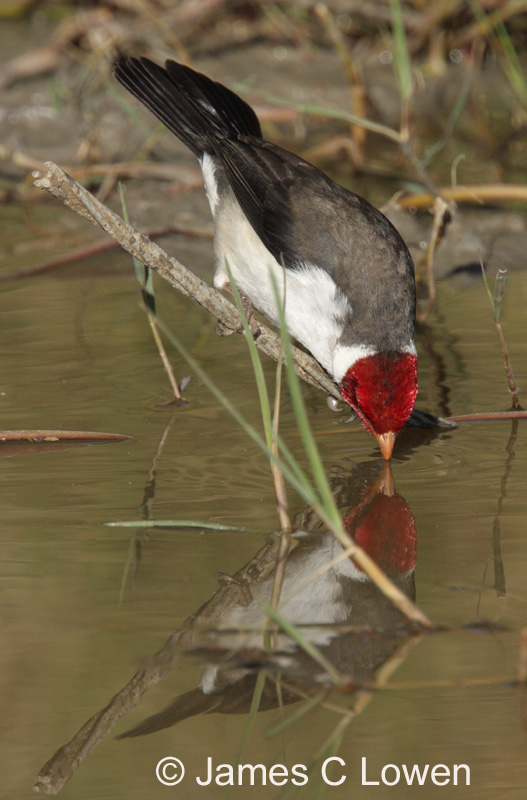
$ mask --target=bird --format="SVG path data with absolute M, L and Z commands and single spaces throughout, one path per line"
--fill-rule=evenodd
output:
M 414 342 L 416 296 L 414 266 L 406 244 L 392 223 L 365 199 L 343 187 L 307 161 L 264 138 L 255 111 L 235 93 L 207 76 L 174 60 L 166 60 L 164 67 L 144 57 L 129 57 L 118 61 L 113 68 L 114 77 L 198 157 L 214 222 L 215 288 L 231 289 L 228 268 L 250 316 L 253 306 L 275 325 L 280 320 L 277 296 L 283 298 L 285 322 L 290 335 L 306 348 L 337 383 L 343 400 L 352 408 L 366 430 L 376 437 L 384 460 L 391 460 L 395 439 L 411 415 L 417 394 L 417 354 Z

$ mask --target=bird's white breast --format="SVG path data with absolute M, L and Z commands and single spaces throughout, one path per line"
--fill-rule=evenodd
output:
M 342 331 L 344 317 L 349 311 L 347 301 L 338 293 L 336 285 L 328 273 L 312 264 L 306 263 L 294 270 L 283 268 L 262 243 L 231 193 L 227 198 L 219 198 L 214 173 L 214 165 L 210 156 L 205 154 L 202 163 L 207 195 L 215 221 L 215 241 L 216 267 L 214 285 L 221 289 L 230 281 L 225 264 L 226 260 L 237 287 L 249 297 L 255 308 L 276 325 L 279 320 L 273 278 L 285 303 L 285 318 L 290 334 L 307 347 L 324 368 L 333 374 L 333 360 L 335 348 Z
M 237 287 L 249 297 L 255 308 L 276 325 L 279 320 L 273 279 L 285 304 L 285 318 L 290 334 L 307 348 L 319 362 L 338 382 L 356 360 L 374 352 L 371 347 L 339 345 L 345 319 L 350 313 L 350 305 L 327 272 L 313 264 L 306 262 L 294 270 L 284 268 L 270 253 L 252 227 L 231 191 L 226 196 L 219 197 L 215 163 L 212 156 L 205 153 L 201 161 L 206 193 L 215 223 L 215 241 L 216 267 L 214 285 L 221 289 L 230 281 L 225 264 L 227 260 Z
M 205 152 L 200 160 L 200 165 L 203 173 L 204 183 L 206 193 L 213 217 L 214 217 L 218 204 L 218 190 L 215 172 L 215 164 L 211 155 Z

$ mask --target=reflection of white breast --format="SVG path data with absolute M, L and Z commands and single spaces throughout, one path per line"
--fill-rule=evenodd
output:
M 351 610 L 345 603 L 340 579 L 345 578 L 349 580 L 362 581 L 367 580 L 365 574 L 347 557 L 327 568 L 328 563 L 334 561 L 343 551 L 341 546 L 330 533 L 320 535 L 318 547 L 306 546 L 306 552 L 301 552 L 302 545 L 290 555 L 286 567 L 279 607 L 279 612 L 294 624 L 330 624 L 344 621 L 349 618 Z M 271 576 L 254 588 L 252 602 L 246 607 L 237 605 L 229 609 L 221 621 L 221 626 L 227 628 L 250 627 L 262 625 L 265 621 L 265 615 L 261 606 L 269 605 L 272 591 L 274 576 Z
M 342 547 L 331 534 L 327 533 L 311 539 L 305 549 L 302 544 L 290 556 L 287 562 L 278 612 L 295 625 L 329 625 L 344 622 L 349 619 L 352 609 L 346 601 L 341 580 L 363 581 L 368 579 L 347 556 L 328 567 L 328 563 L 333 562 L 343 553 Z M 255 647 L 265 649 L 264 628 L 266 617 L 262 607 L 269 606 L 274 579 L 273 575 L 252 589 L 252 601 L 247 607 L 237 604 L 228 608 L 222 616 L 220 626 L 233 632 L 221 636 L 219 643 L 226 648 Z M 336 634 L 331 628 L 315 629 L 311 630 L 304 628 L 301 634 L 318 646 L 326 645 Z M 205 666 L 200 683 L 202 691 L 207 694 L 217 690 L 217 674 L 221 667 L 215 666 Z M 284 651 L 296 649 L 296 644 L 286 635 L 278 633 L 277 649 Z

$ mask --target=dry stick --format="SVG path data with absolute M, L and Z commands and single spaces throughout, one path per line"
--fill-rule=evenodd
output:
M 143 301 L 142 306 L 147 315 L 152 334 L 160 357 L 164 368 L 172 388 L 174 398 L 174 402 L 180 402 L 183 398 L 171 364 L 169 360 L 163 343 L 157 327 L 155 311 L 155 303 L 153 282 L 150 271 L 143 263 L 134 257 L 132 257 L 135 274 L 141 289 L 141 293 Z M 119 184 L 119 194 L 125 222 L 128 223 L 129 220 L 123 192 L 122 184 Z
M 320 3 L 315 6 L 314 10 L 324 27 L 332 44 L 336 54 L 342 63 L 350 91 L 351 107 L 354 113 L 362 117 L 366 117 L 366 92 L 361 71 L 354 60 L 347 40 L 336 22 L 335 15 L 325 4 Z M 355 165 L 362 165 L 365 159 L 364 148 L 367 136 L 367 130 L 362 126 L 355 124 L 350 124 L 349 152 Z
M 516 415 L 522 411 L 517 394 L 517 388 L 511 366 L 505 339 L 501 325 L 501 310 L 507 275 L 507 270 L 498 269 L 495 281 L 494 297 L 492 297 L 483 262 L 480 258 L 481 268 L 484 282 L 493 310 L 493 315 L 499 339 L 507 377 L 509 391 L 512 397 L 514 415 L 511 433 L 507 446 L 507 458 L 505 470 L 501 483 L 501 494 L 498 502 L 498 506 L 493 528 L 494 583 L 498 597 L 506 597 L 505 576 L 501 551 L 501 542 L 500 519 L 504 499 L 506 496 L 506 485 L 511 469 L 513 460 L 515 456 L 513 448 L 516 440 L 518 427 L 518 419 Z
M 126 250 L 160 275 L 179 291 L 205 308 L 228 328 L 235 329 L 239 324 L 239 315 L 234 305 L 219 292 L 196 276 L 176 259 L 167 255 L 161 248 L 122 220 L 118 215 L 111 211 L 53 162 L 46 162 L 47 173 L 39 171 L 33 173 L 35 186 L 47 191 L 77 213 L 105 230 Z M 312 357 L 297 348 L 292 348 L 296 369 L 302 379 L 337 399 L 341 399 L 338 388 Z M 276 361 L 280 358 L 281 342 L 279 335 L 259 322 L 261 332 L 256 341 L 257 347 Z
M 522 201 L 527 200 L 527 186 L 511 184 L 488 184 L 486 185 L 475 185 L 451 187 L 439 187 L 438 192 L 446 201 L 453 201 L 458 204 L 462 203 L 483 204 L 486 200 L 491 202 L 515 200 Z M 398 199 L 398 205 L 402 208 L 427 208 L 433 205 L 437 195 L 430 192 L 407 195 Z
M 93 748 L 109 735 L 116 724 L 129 710 L 138 705 L 143 695 L 161 680 L 176 664 L 182 648 L 189 647 L 202 639 L 202 629 L 213 629 L 219 625 L 226 607 L 238 602 L 239 585 L 246 585 L 250 591 L 253 585 L 265 579 L 275 568 L 279 543 L 278 538 L 274 538 L 258 551 L 254 558 L 235 574 L 233 582 L 222 584 L 215 594 L 197 611 L 186 620 L 181 630 L 171 635 L 161 650 L 145 662 L 128 682 L 110 701 L 105 707 L 91 717 L 70 740 L 53 755 L 40 770 L 35 783 L 35 790 L 56 795 L 68 780 L 72 777 Z
M 506 343 L 501 324 L 501 310 L 507 275 L 507 270 L 499 269 L 495 279 L 495 289 L 493 297 L 490 289 L 485 269 L 482 259 L 480 257 L 480 263 L 485 287 L 493 309 L 493 315 L 500 343 L 505 369 L 507 376 L 509 391 L 512 397 L 513 408 L 516 412 L 522 410 L 519 402 L 517 387 L 509 357 Z
M 0 430 L 0 442 L 25 441 L 37 443 L 46 442 L 69 441 L 80 441 L 84 442 L 99 441 L 128 441 L 134 438 L 132 436 L 113 433 L 86 431 L 81 431 L 50 429 L 27 429 L 25 430 Z
M 419 315 L 419 322 L 424 323 L 428 317 L 434 305 L 436 298 L 436 291 L 433 268 L 434 260 L 434 255 L 444 235 L 448 223 L 450 219 L 449 209 L 448 205 L 441 197 L 437 197 L 434 206 L 434 219 L 433 226 L 429 241 L 424 255 L 420 265 L 420 273 L 418 282 L 422 282 L 426 278 L 428 293 L 428 300 L 425 307 Z M 424 276 L 422 273 L 424 265 Z
M 527 419 L 527 410 L 523 410 L 500 412 L 477 412 L 460 415 L 455 415 L 445 418 L 449 421 L 457 423 L 461 422 L 484 421 L 499 421 L 519 419 Z
M 174 634 L 157 654 L 149 660 L 111 700 L 107 705 L 88 720 L 71 740 L 58 750 L 41 769 L 36 779 L 34 790 L 56 795 L 68 780 L 73 776 L 82 762 L 96 745 L 107 736 L 118 721 L 132 708 L 138 704 L 143 694 L 159 682 L 174 664 L 177 654 Z
M 513 408 L 517 410 L 521 409 L 518 397 L 517 385 L 515 380 L 501 323 L 501 309 L 507 274 L 507 270 L 499 269 L 496 277 L 494 303 L 494 318 L 498 334 L 508 382 L 509 391 L 512 397 Z
M 176 401 L 182 401 L 182 395 L 171 364 L 169 360 L 163 343 L 157 328 L 156 318 L 150 309 L 145 307 L 152 333 L 162 362 L 167 375 Z

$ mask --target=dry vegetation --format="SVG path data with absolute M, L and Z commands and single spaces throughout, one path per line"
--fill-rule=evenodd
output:
M 116 179 L 133 174 L 156 176 L 156 165 L 148 163 L 156 152 L 158 135 L 146 142 L 130 161 L 130 148 L 124 147 L 126 163 L 115 142 L 111 146 L 99 123 L 106 110 L 101 96 L 116 95 L 110 76 L 111 65 L 120 54 L 143 54 L 158 60 L 170 55 L 190 62 L 209 57 L 220 61 L 227 54 L 239 53 L 251 70 L 251 48 L 267 46 L 271 63 L 279 48 L 294 49 L 306 66 L 331 53 L 341 65 L 342 86 L 349 89 L 338 109 L 325 102 L 327 117 L 338 118 L 312 141 L 299 144 L 320 164 L 345 156 L 353 170 L 413 180 L 416 191 L 401 200 L 402 206 L 429 206 L 439 192 L 448 201 L 489 202 L 524 198 L 527 106 L 527 87 L 523 69 L 527 31 L 527 3 L 513 0 L 482 0 L 445 2 L 364 2 L 292 3 L 148 0 L 118 0 L 114 2 L 59 3 L 22 0 L 2 4 L 0 14 L 14 36 L 19 28 L 23 44 L 0 67 L 0 85 L 10 109 L 10 95 L 29 83 L 34 94 L 36 79 L 43 78 L 53 103 L 65 112 L 78 114 L 82 120 L 68 152 L 68 162 L 78 177 L 102 183 L 101 190 L 107 195 Z M 287 127 L 279 136 L 292 138 L 290 124 L 307 115 L 320 119 L 325 113 L 309 104 L 292 103 L 286 92 L 276 92 L 288 106 L 278 106 L 278 98 L 265 98 L 264 124 Z M 2 158 L 10 165 L 9 176 L 15 180 L 38 164 L 38 141 L 24 145 L 13 135 L 3 137 Z M 468 189 L 457 186 L 455 157 L 461 143 L 473 168 L 464 171 L 481 179 Z M 379 66 L 389 63 L 394 71 L 382 69 L 383 92 L 379 88 Z M 4 198 L 17 186 L 2 179 Z M 475 169 L 485 159 L 485 176 Z

